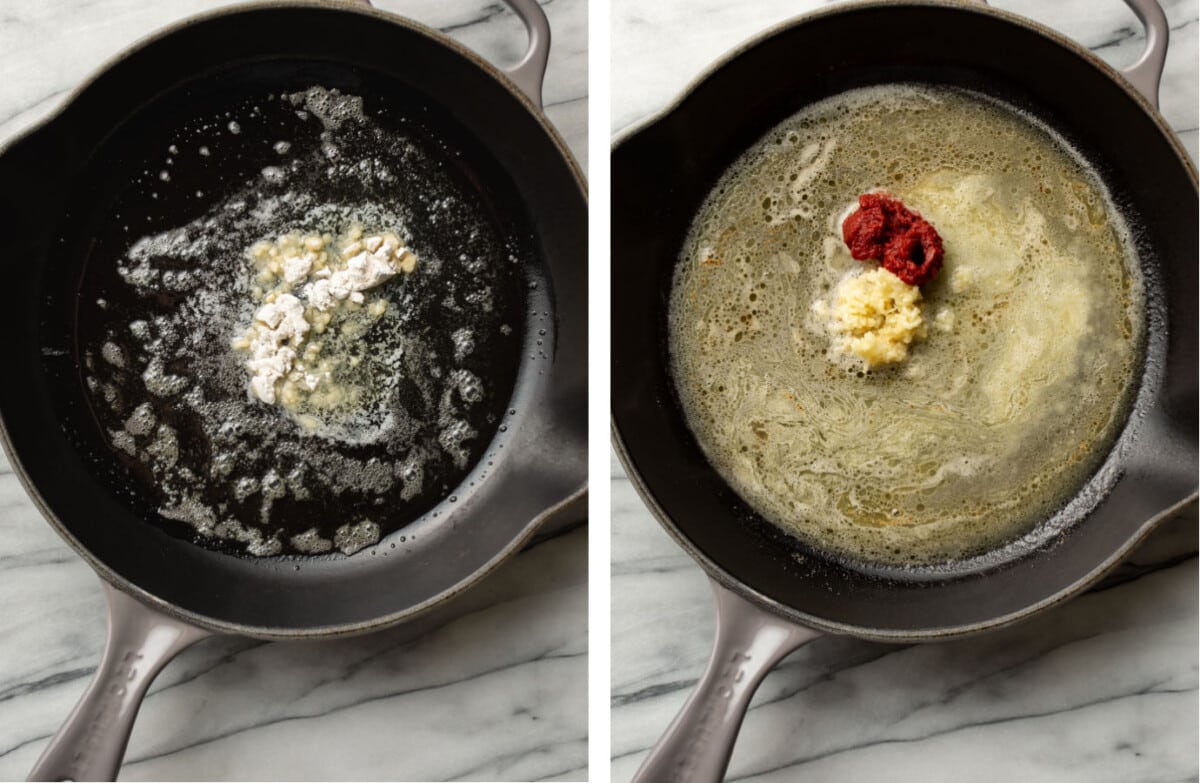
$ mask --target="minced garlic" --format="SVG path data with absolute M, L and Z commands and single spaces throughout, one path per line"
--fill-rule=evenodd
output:
M 907 357 L 909 346 L 916 340 L 925 336 L 926 329 L 920 308 L 921 296 L 920 288 L 903 282 L 900 278 L 880 266 L 867 270 L 850 274 L 843 278 L 832 292 L 832 306 L 821 299 L 814 303 L 813 310 L 833 336 L 833 351 L 858 357 L 868 369 L 902 361 Z
M 233 349 L 249 353 L 245 365 L 250 374 L 250 392 L 260 400 L 294 410 L 307 401 L 321 407 L 333 407 L 343 402 L 348 392 L 331 381 L 340 357 L 321 355 L 322 344 L 310 338 L 325 333 L 336 314 L 365 307 L 372 321 L 383 316 L 388 304 L 381 298 L 366 304 L 366 292 L 398 274 L 413 273 L 418 259 L 393 232 L 365 235 L 362 228 L 354 225 L 344 236 L 285 234 L 273 242 L 258 242 L 248 250 L 256 270 L 254 294 L 260 303 L 250 327 L 232 342 Z M 366 325 L 352 319 L 341 324 L 341 332 L 353 340 L 366 330 Z

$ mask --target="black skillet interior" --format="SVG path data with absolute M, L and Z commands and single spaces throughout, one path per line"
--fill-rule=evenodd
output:
M 1094 64 L 1022 23 L 963 7 L 886 4 L 827 13 L 775 32 L 717 69 L 663 116 L 620 142 L 613 152 L 613 415 L 618 445 L 659 518 L 709 571 L 735 589 L 764 597 L 774 610 L 815 626 L 884 638 L 927 638 L 994 625 L 1039 604 L 1055 600 L 1131 544 L 1151 517 L 1196 491 L 1196 318 L 1197 205 L 1195 175 L 1141 106 Z M 1109 459 L 1073 501 L 1044 526 L 1037 545 L 935 571 L 888 573 L 834 562 L 778 531 L 745 504 L 709 466 L 682 418 L 668 370 L 665 318 L 673 268 L 693 214 L 725 168 L 768 130 L 812 101 L 856 87 L 897 81 L 955 85 L 999 97 L 1042 118 L 1077 146 L 1096 165 L 1136 230 L 1140 260 L 1147 279 L 1150 334 L 1145 371 L 1133 413 Z
M 586 335 L 585 202 L 571 163 L 531 110 L 475 61 L 415 28 L 340 9 L 312 7 L 263 9 L 210 16 L 143 47 L 105 72 L 44 128 L 15 144 L 0 160 L 0 221 L 3 264 L 17 304 L 3 313 L 3 363 L 13 383 L 2 384 L 0 408 L 12 451 L 52 521 L 118 584 L 129 583 L 203 622 L 265 635 L 356 629 L 410 612 L 486 570 L 530 532 L 536 517 L 583 486 L 585 477 Z M 156 232 L 189 222 L 270 159 L 272 130 L 245 118 L 247 104 L 317 85 L 365 97 L 368 113 L 384 107 L 404 120 L 411 135 L 430 147 L 486 221 L 526 262 L 508 276 L 497 303 L 513 323 L 513 339 L 489 352 L 487 370 L 499 389 L 470 466 L 423 503 L 395 512 L 394 534 L 354 556 L 246 558 L 200 547 L 155 516 L 153 496 L 107 446 L 89 410 L 76 350 L 76 321 L 98 298 L 94 280 L 110 279 L 125 223 L 136 221 L 132 234 Z M 166 155 L 174 131 L 194 117 L 219 116 L 222 108 L 242 109 L 241 134 L 214 132 L 203 160 L 187 167 L 182 150 L 152 202 L 128 196 L 148 165 Z M 338 514 L 338 498 L 327 498 L 313 514 Z M 290 112 L 266 108 L 257 116 L 264 124 Z
M 128 494 L 138 515 L 171 532 L 235 553 L 242 547 L 228 538 L 198 536 L 190 524 L 159 515 L 185 493 L 251 526 L 259 522 L 264 497 L 261 491 L 237 491 L 243 477 L 295 475 L 303 500 L 289 492 L 270 501 L 270 523 L 286 553 L 290 537 L 312 530 L 329 541 L 347 520 L 372 519 L 386 536 L 418 518 L 453 491 L 508 419 L 509 399 L 530 331 L 544 330 L 548 304 L 535 281 L 541 278 L 528 217 L 507 176 L 454 118 L 418 94 L 379 75 L 323 63 L 278 60 L 201 76 L 143 107 L 102 144 L 74 189 L 62 233 L 76 242 L 62 247 L 63 256 L 87 258 L 78 294 L 49 301 L 48 325 L 74 325 L 74 350 L 92 403 L 87 411 L 75 406 L 78 380 L 66 375 L 53 385 L 61 419 L 79 439 L 78 448 Z M 383 287 L 403 324 L 379 323 L 356 342 L 376 356 L 358 356 L 368 363 L 400 353 L 384 367 L 397 383 L 393 394 L 366 406 L 374 420 L 352 426 L 387 434 L 362 444 L 311 436 L 273 407 L 247 398 L 242 356 L 228 349 L 231 325 L 247 323 L 247 297 L 232 284 L 248 276 L 244 250 L 258 238 L 278 236 L 298 223 L 329 226 L 330 217 L 312 218 L 313 205 L 321 213 L 338 204 L 337 216 L 381 208 L 402 213 L 422 270 Z M 133 456 L 116 448 L 121 465 L 111 465 L 111 432 L 120 433 L 138 405 L 178 433 L 167 465 L 144 450 Z M 187 392 L 148 394 L 143 375 L 156 367 L 188 384 Z M 414 477 L 385 489 L 370 482 L 371 466 L 398 463 Z M 450 452 L 438 442 L 450 431 L 447 414 L 478 434 Z M 325 481 L 318 473 L 360 473 L 359 480 Z M 200 220 L 186 231 L 185 249 L 176 249 L 179 226 Z M 455 335 L 470 334 L 470 350 L 455 349 Z M 144 274 L 157 278 L 148 288 L 130 283 Z M 363 96 L 363 120 L 347 96 Z M 134 242 L 156 249 L 147 255 L 129 249 Z M 50 366 L 73 374 L 78 362 Z M 43 345 L 58 345 L 58 335 L 45 335 Z M 210 474 L 228 465 L 225 477 Z M 206 478 L 188 480 L 182 471 Z

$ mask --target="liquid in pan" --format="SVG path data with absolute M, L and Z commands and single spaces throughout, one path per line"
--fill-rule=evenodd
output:
M 293 93 L 257 96 L 228 110 L 187 119 L 162 146 L 161 154 L 116 202 L 109 230 L 93 248 L 84 277 L 78 325 L 83 381 L 102 437 L 147 495 L 154 523 L 210 546 L 252 555 L 354 553 L 416 518 L 451 493 L 480 460 L 504 418 L 517 370 L 527 315 L 522 270 L 533 262 L 522 230 L 497 219 L 472 180 L 459 169 L 461 153 L 400 107 L 316 87 Z M 251 170 L 246 181 L 234 176 L 238 167 Z M 379 258 L 392 265 L 372 275 Z M 142 230 L 144 220 L 167 229 Z
M 994 99 L 961 90 L 917 85 L 891 85 L 853 90 L 809 106 L 752 146 L 720 179 L 695 217 L 674 275 L 669 314 L 670 365 L 685 418 L 712 466 L 763 517 L 813 548 L 850 561 L 899 567 L 936 565 L 981 554 L 1022 536 L 1064 504 L 1094 472 L 1127 415 L 1143 343 L 1142 290 L 1130 233 L 1100 178 L 1063 139 L 1034 118 Z M 851 257 L 841 230 L 859 195 L 878 190 L 896 197 L 933 224 L 944 241 L 944 267 L 906 306 L 921 309 L 922 326 L 906 333 L 903 347 L 878 365 L 841 349 L 827 316 L 845 281 L 862 275 L 864 263 Z

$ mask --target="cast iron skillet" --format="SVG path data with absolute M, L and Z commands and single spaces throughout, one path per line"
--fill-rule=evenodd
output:
M 634 484 L 663 526 L 711 577 L 719 611 L 714 654 L 695 692 L 635 777 L 640 781 L 721 779 L 751 694 L 768 670 L 787 653 L 820 632 L 899 642 L 942 640 L 1000 627 L 1056 605 L 1094 583 L 1173 509 L 1196 498 L 1197 350 L 1196 332 L 1197 196 L 1195 169 L 1155 109 L 1167 35 L 1166 19 L 1154 0 L 1126 0 L 1148 28 L 1148 49 L 1138 64 L 1121 75 L 1069 40 L 1018 17 L 981 6 L 933 0 L 928 2 L 870 2 L 831 9 L 775 27 L 734 52 L 696 82 L 673 106 L 618 140 L 612 154 L 613 229 L 612 409 L 615 446 Z M 949 84 L 991 94 L 1032 111 L 1070 140 L 1096 165 L 1135 229 L 1147 289 L 1148 339 L 1145 362 L 1132 413 L 1095 477 L 1060 512 L 1040 526 L 1036 544 L 940 574 L 883 575 L 840 565 L 780 534 L 746 505 L 709 465 L 684 421 L 669 373 L 666 314 L 673 269 L 692 217 L 718 177 L 750 144 L 806 104 L 850 88 L 899 81 Z
M 271 639 L 326 638 L 381 629 L 416 616 L 456 596 L 516 552 L 543 523 L 581 507 L 586 481 L 586 199 L 582 177 L 565 146 L 539 110 L 549 43 L 549 24 L 535 0 L 507 0 L 529 31 L 529 49 L 521 63 L 504 73 L 435 31 L 370 9 L 332 2 L 263 3 L 219 11 L 176 25 L 124 53 L 79 90 L 57 115 L 9 145 L 0 156 L 0 253 L 12 304 L 0 313 L 0 361 L 10 382 L 0 385 L 0 436 L 18 476 L 49 523 L 103 578 L 111 615 L 106 652 L 91 686 L 32 772 L 33 779 L 114 779 L 140 702 L 152 678 L 175 653 L 213 632 Z M 539 261 L 522 270 L 527 318 L 514 324 L 523 346 L 504 417 L 481 460 L 453 493 L 376 548 L 350 556 L 247 558 L 206 549 L 145 522 L 129 501 L 130 474 L 113 458 L 86 448 L 95 438 L 72 412 L 87 409 L 73 329 L 81 275 L 93 238 L 126 171 L 125 157 L 111 151 L 132 149 L 157 125 L 171 126 L 181 101 L 215 83 L 227 95 L 296 89 L 316 83 L 367 96 L 385 95 L 423 116 L 458 154 L 464 175 L 497 217 L 528 228 L 523 240 Z

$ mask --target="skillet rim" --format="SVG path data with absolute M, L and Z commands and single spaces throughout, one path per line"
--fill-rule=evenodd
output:
M 792 622 L 827 633 L 845 635 L 880 642 L 932 642 L 964 637 L 1006 627 L 1064 602 L 1087 590 L 1122 562 L 1162 520 L 1198 501 L 1200 491 L 1193 490 L 1189 495 L 1148 517 L 1121 545 L 1075 582 L 1017 611 L 973 623 L 923 628 L 917 631 L 894 631 L 826 620 L 770 598 L 735 577 L 702 552 L 685 535 L 666 512 L 636 467 L 620 430 L 615 410 L 610 410 L 611 443 L 627 476 L 649 511 L 674 541 L 716 582 L 767 611 Z M 1200 187 L 1195 163 L 1191 160 L 1175 132 L 1156 108 L 1113 67 L 1076 41 L 1040 23 L 1023 16 L 987 5 L 955 0 L 854 0 L 792 17 L 759 32 L 726 51 L 691 80 L 666 106 L 628 125 L 615 134 L 609 150 L 611 156 L 633 139 L 678 111 L 683 103 L 715 76 L 746 53 L 772 38 L 816 20 L 866 9 L 891 8 L 941 8 L 993 17 L 1040 35 L 1083 59 L 1125 92 L 1152 122 L 1167 142 L 1195 188 Z
M 1198 178 L 1196 165 L 1190 158 L 1175 133 L 1157 109 L 1113 67 L 1076 41 L 1042 24 L 1023 16 L 987 5 L 971 3 L 966 0 L 850 0 L 833 6 L 792 17 L 763 30 L 726 51 L 693 78 L 664 107 L 629 124 L 616 133 L 610 147 L 610 152 L 614 152 L 634 137 L 678 110 L 683 102 L 720 71 L 744 54 L 770 38 L 796 27 L 822 18 L 872 8 L 934 7 L 995 17 L 1041 35 L 1070 50 L 1106 75 L 1129 95 L 1155 124 L 1172 147 L 1194 182 Z
M 330 639 L 369 633 L 391 627 L 426 614 L 479 583 L 519 551 L 549 519 L 572 510 L 587 500 L 587 474 L 578 486 L 528 520 L 519 533 L 476 570 L 444 590 L 406 608 L 363 621 L 302 628 L 259 626 L 221 620 L 187 610 L 160 597 L 117 573 L 91 553 L 57 517 L 30 478 L 21 459 L 8 434 L 4 412 L 0 410 L 0 444 L 19 483 L 44 520 L 103 581 L 163 615 L 209 631 L 268 640 Z M 586 208 L 588 199 L 588 184 L 573 154 L 543 111 L 500 69 L 469 48 L 433 28 L 403 16 L 367 5 L 359 5 L 337 0 L 251 0 L 188 16 L 143 36 L 99 64 L 44 117 L 0 143 L 0 156 L 50 128 L 111 69 L 143 50 L 193 26 L 222 18 L 261 11 L 320 10 L 370 17 L 380 22 L 400 26 L 450 50 L 479 68 L 524 107 L 550 141 L 572 177 Z

